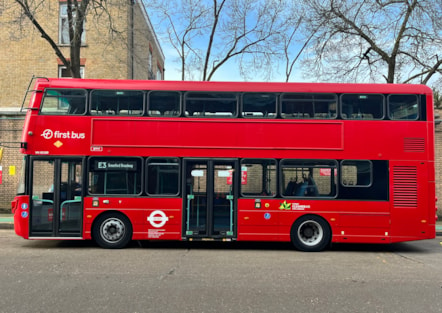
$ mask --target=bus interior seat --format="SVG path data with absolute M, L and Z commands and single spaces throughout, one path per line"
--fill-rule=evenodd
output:
M 295 181 L 291 180 L 288 184 L 285 191 L 284 195 L 287 196 L 293 195 L 296 187 L 296 185 Z

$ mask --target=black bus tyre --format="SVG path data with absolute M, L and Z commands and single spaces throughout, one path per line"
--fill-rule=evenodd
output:
M 130 220 L 124 215 L 120 213 L 116 212 L 109 212 L 111 213 L 106 213 L 98 217 L 94 223 L 93 230 L 93 238 L 98 245 L 103 248 L 118 249 L 126 247 L 132 239 L 132 226 Z
M 296 249 L 307 252 L 316 252 L 324 250 L 330 243 L 331 239 L 331 230 L 329 225 L 322 217 L 315 215 L 304 215 L 297 219 L 293 225 L 291 231 L 291 240 Z

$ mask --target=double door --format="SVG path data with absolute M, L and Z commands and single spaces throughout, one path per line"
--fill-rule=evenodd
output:
M 237 160 L 199 159 L 189 159 L 184 161 L 185 182 L 183 185 L 185 198 L 184 219 L 184 233 L 187 238 L 211 238 L 216 239 L 236 237 L 236 205 L 237 193 L 236 188 L 239 174 L 237 170 L 238 167 Z
M 30 159 L 30 192 L 31 196 L 30 211 L 30 237 L 80 237 L 82 226 L 82 185 L 83 163 L 82 159 L 73 158 L 68 159 L 60 158 L 42 158 L 34 157 Z

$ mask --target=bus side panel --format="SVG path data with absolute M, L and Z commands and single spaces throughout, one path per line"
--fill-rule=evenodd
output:
M 431 182 L 432 178 L 428 176 L 429 170 L 433 166 L 424 161 L 420 162 L 392 161 L 390 171 L 390 178 L 391 212 L 392 221 L 391 234 L 393 242 L 434 238 L 435 236 L 435 201 L 434 182 Z
M 438 218 L 437 215 L 437 204 L 435 176 L 435 162 L 428 162 L 428 176 L 429 178 L 427 184 L 428 195 L 427 199 L 428 217 L 429 215 L 428 223 L 428 227 L 430 231 L 434 229 L 434 235 L 429 234 L 433 239 L 436 235 L 436 222 Z
M 333 230 L 332 242 L 339 243 L 337 242 L 360 243 L 391 243 L 389 234 L 390 226 L 390 216 L 388 213 L 384 214 L 351 213 L 347 214 L 339 214 L 337 226 Z
M 99 215 L 110 211 L 119 212 L 124 214 L 130 219 L 133 229 L 132 240 L 181 240 L 182 222 L 181 209 L 183 201 L 179 198 L 128 198 L 94 197 L 86 197 L 84 200 L 85 207 L 83 235 L 85 239 L 92 239 L 92 235 L 94 222 Z M 98 201 L 98 206 L 93 206 L 93 201 Z
M 293 223 L 302 215 L 311 214 L 320 216 L 326 220 L 331 227 L 332 235 L 332 242 L 388 243 L 390 230 L 389 201 L 341 201 L 330 199 L 325 200 L 303 199 L 287 199 L 243 199 L 238 201 L 238 240 L 256 240 L 263 241 L 267 240 L 284 241 L 290 241 L 290 234 Z
M 16 234 L 26 239 L 30 238 L 29 237 L 29 196 L 16 196 L 12 204 L 12 212 L 14 216 L 14 229 Z
M 206 119 L 183 119 L 179 120 L 173 119 L 117 119 L 93 118 L 92 123 L 91 142 L 92 146 L 108 147 L 167 148 L 216 148 L 239 149 L 269 149 L 304 149 L 343 150 L 343 122 L 306 121 L 300 122 L 281 120 L 277 121 L 273 120 L 257 121 L 252 119 L 244 120 L 232 119 L 228 120 Z M 284 136 L 277 136 L 273 134 L 283 134 L 286 133 L 304 134 L 302 136 L 293 136 L 289 144 Z M 110 122 L 118 131 L 109 136 L 109 126 Z M 202 129 L 206 130 L 198 137 L 198 141 L 194 141 L 194 135 Z M 259 140 L 251 140 L 250 134 L 255 134 Z M 217 133 L 216 141 L 213 137 L 204 135 Z M 147 132 L 150 136 L 144 136 Z M 223 131 L 219 132 L 222 127 Z

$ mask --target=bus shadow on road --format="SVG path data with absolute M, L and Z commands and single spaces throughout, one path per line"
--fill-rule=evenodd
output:
M 333 251 L 340 252 L 338 251 L 349 252 L 381 252 L 404 253 L 424 253 L 434 251 L 434 249 L 441 249 L 441 244 L 440 246 L 439 240 L 434 239 L 432 240 L 419 241 L 411 242 L 406 242 L 387 244 L 351 244 L 341 243 L 333 244 L 327 251 Z
M 213 242 L 197 241 L 193 242 L 183 241 L 133 241 L 124 249 L 134 249 L 183 250 L 243 250 L 248 251 L 252 250 L 269 251 L 291 251 L 303 253 L 294 249 L 291 243 L 287 242 Z M 343 243 L 333 244 L 322 252 L 324 253 L 331 252 L 394 252 L 423 253 L 432 251 L 442 248 L 438 240 L 426 240 L 428 241 L 398 243 L 390 244 L 349 244 Z M 88 240 L 52 240 L 50 241 L 27 241 L 22 247 L 34 249 L 102 249 L 94 241 Z
M 162 249 L 198 249 L 203 250 L 207 249 L 218 250 L 256 250 L 297 251 L 290 242 L 238 242 L 234 241 L 230 242 L 210 241 L 195 241 L 191 242 L 187 241 L 133 241 L 130 246 L 131 248 Z M 339 243 L 333 243 L 322 252 L 397 252 L 422 253 L 436 249 L 442 249 L 439 239 L 428 240 L 387 244 L 361 244 Z

